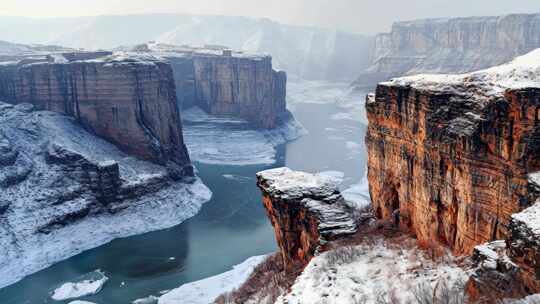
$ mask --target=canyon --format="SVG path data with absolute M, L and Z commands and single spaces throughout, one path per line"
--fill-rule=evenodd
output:
M 360 74 L 354 85 L 359 88 L 372 86 L 381 81 L 396 77 L 421 73 L 461 73 L 470 72 L 506 63 L 515 57 L 529 52 L 540 47 L 540 40 L 536 34 L 540 29 L 540 14 L 512 14 L 503 16 L 429 19 L 395 22 L 390 32 L 376 35 L 373 49 L 370 66 Z
M 231 117 L 244 119 L 251 123 L 255 128 L 272 129 L 281 125 L 291 118 L 286 108 L 286 92 L 287 74 L 283 71 L 275 71 L 272 67 L 272 57 L 267 55 L 260 55 L 234 51 L 226 47 L 217 46 L 200 48 L 194 47 L 150 43 L 136 46 L 133 51 L 161 56 L 171 63 L 174 74 L 179 104 L 185 109 L 196 105 L 210 115 Z

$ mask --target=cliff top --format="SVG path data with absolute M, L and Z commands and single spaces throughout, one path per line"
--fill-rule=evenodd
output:
M 164 58 L 146 53 L 140 53 L 119 51 L 115 52 L 101 51 L 92 52 L 80 51 L 75 52 L 53 53 L 38 55 L 15 57 L 8 61 L 0 62 L 0 65 L 16 65 L 23 66 L 27 65 L 52 64 L 91 63 L 109 65 L 135 64 L 148 65 L 152 65 L 157 63 L 166 62 Z
M 497 97 L 502 97 L 507 89 L 540 88 L 540 49 L 536 49 L 528 54 L 518 57 L 509 63 L 483 70 L 475 72 L 463 74 L 423 74 L 392 79 L 391 81 L 381 83 L 381 85 L 390 86 L 409 86 L 421 90 L 440 92 L 455 92 L 461 95 L 464 93 L 472 96 L 488 98 Z
M 241 51 L 233 50 L 225 46 L 217 45 L 192 46 L 190 45 L 177 45 L 151 42 L 149 43 L 140 45 L 134 47 L 129 51 L 154 53 L 160 56 L 167 57 L 188 57 L 192 56 L 211 57 L 222 57 L 243 58 L 255 60 L 259 60 L 269 58 L 272 56 L 265 54 L 250 53 Z
M 257 173 L 257 177 L 261 188 L 269 194 L 289 199 L 302 198 L 300 197 L 321 198 L 330 197 L 339 194 L 339 189 L 335 179 L 327 175 L 306 173 L 304 172 L 294 171 L 285 167 L 284 168 L 280 168 L 268 170 Z
M 537 14 L 510 14 L 498 16 L 474 16 L 466 17 L 444 18 L 431 18 L 411 20 L 402 21 L 394 22 L 392 27 L 423 27 L 427 25 L 438 24 L 445 24 L 453 22 L 457 23 L 460 22 L 478 23 L 489 22 L 496 22 L 504 19 L 519 18 L 540 18 L 540 14 L 536 13 Z

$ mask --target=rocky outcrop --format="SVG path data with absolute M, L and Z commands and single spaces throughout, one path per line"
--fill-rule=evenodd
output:
M 196 105 L 209 114 L 220 116 L 227 116 L 245 119 L 258 128 L 271 129 L 276 128 L 282 121 L 287 114 L 286 103 L 286 90 L 287 74 L 282 71 L 275 71 L 272 67 L 272 57 L 264 55 L 252 55 L 239 52 L 235 52 L 219 46 L 200 48 L 150 43 L 146 45 L 138 45 L 134 50 L 141 52 L 161 55 L 171 63 L 176 83 L 179 104 L 186 108 Z
M 375 41 L 372 66 L 365 70 L 354 84 L 359 87 L 370 87 L 379 81 L 401 76 L 422 73 L 461 73 L 474 71 L 505 63 L 517 56 L 525 54 L 540 47 L 540 39 L 537 34 L 540 29 L 540 14 L 523 14 L 519 15 L 508 15 L 496 17 L 480 17 L 441 19 L 429 19 L 394 23 L 391 32 L 377 35 Z
M 177 181 L 170 178 L 170 174 L 166 167 L 128 155 L 109 142 L 82 128 L 75 118 L 63 114 L 47 111 L 38 111 L 30 103 L 14 105 L 0 102 L 0 288 L 36 271 L 88 249 L 101 245 L 113 239 L 170 227 L 180 223 L 197 212 L 203 202 L 209 200 L 211 195 L 208 189 L 196 178 L 184 179 Z
M 13 103 L 31 103 L 39 109 L 54 111 L 72 116 L 87 129 L 115 144 L 126 152 L 168 167 L 172 178 L 177 178 L 194 174 L 183 140 L 179 109 L 176 102 L 176 93 L 172 69 L 169 64 L 154 57 L 121 53 L 111 54 L 98 52 L 96 53 L 79 53 L 53 54 L 48 56 L 43 60 L 27 64 L 24 60 L 17 63 L 0 65 L 0 99 Z
M 291 170 L 287 168 L 278 168 L 257 173 L 257 184 L 263 194 L 263 202 L 274 229 L 281 255 L 287 272 L 292 273 L 306 266 L 316 253 L 322 252 L 328 242 L 354 234 L 357 229 L 357 223 L 350 208 L 342 197 L 336 184 L 329 177 L 315 174 L 310 174 Z
M 366 105 L 369 123 L 366 139 L 368 150 L 369 183 L 373 207 L 378 217 L 396 220 L 400 226 L 416 235 L 421 242 L 443 242 L 452 248 L 456 254 L 471 254 L 475 246 L 492 240 L 504 239 L 510 234 L 512 215 L 532 205 L 536 201 L 528 183 L 528 174 L 539 171 L 540 151 L 539 147 L 540 121 L 540 65 L 540 50 L 536 50 L 505 65 L 474 73 L 461 75 L 422 75 L 402 78 L 379 84 L 375 96 L 369 96 Z

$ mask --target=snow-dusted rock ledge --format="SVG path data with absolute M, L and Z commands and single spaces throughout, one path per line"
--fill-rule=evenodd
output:
M 262 191 L 264 204 L 275 231 L 278 244 L 287 272 L 293 272 L 297 266 L 301 267 L 308 263 L 311 258 L 323 250 L 327 242 L 356 233 L 357 229 L 357 221 L 353 214 L 353 210 L 345 201 L 339 190 L 336 180 L 330 176 L 322 174 L 311 174 L 292 170 L 288 168 L 278 168 L 257 173 L 258 186 Z

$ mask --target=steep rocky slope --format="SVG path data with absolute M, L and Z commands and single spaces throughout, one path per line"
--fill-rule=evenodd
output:
M 263 202 L 275 232 L 276 238 L 285 267 L 286 272 L 291 273 L 303 269 L 315 255 L 323 251 L 327 242 L 355 234 L 357 227 L 357 223 L 353 216 L 353 210 L 346 202 L 340 193 L 337 185 L 330 177 L 326 176 L 294 171 L 287 168 L 278 168 L 257 173 L 257 183 L 263 194 Z
M 474 71 L 505 63 L 517 56 L 522 55 L 540 47 L 540 37 L 536 34 L 540 29 L 540 14 L 523 14 L 519 15 L 508 15 L 496 17 L 480 17 L 420 20 L 394 23 L 391 32 L 376 35 L 373 53 L 373 64 L 361 74 L 355 84 L 360 87 L 371 86 L 378 82 L 394 77 L 424 73 L 461 73 Z
M 183 15 L 165 14 L 156 15 L 103 16 L 72 18 L 38 18 L 0 17 L 0 39 L 22 43 L 41 43 L 65 45 L 69 47 L 89 49 L 110 49 L 120 46 L 134 45 L 154 40 L 162 43 L 198 45 L 223 45 L 235 49 L 250 52 L 273 54 L 275 66 L 286 71 L 290 74 L 306 79 L 353 80 L 361 70 L 367 68 L 370 62 L 369 54 L 372 49 L 373 37 L 327 29 L 286 25 L 266 19 L 227 16 Z
M 469 74 L 457 75 L 421 75 L 402 78 L 379 84 L 375 96 L 369 96 L 366 105 L 369 122 L 367 138 L 370 192 L 376 214 L 382 218 L 389 218 L 399 222 L 400 227 L 415 234 L 422 243 L 441 242 L 453 248 L 454 252 L 461 254 L 471 253 L 474 247 L 481 243 L 507 237 L 511 228 L 511 215 L 535 204 L 536 196 L 531 192 L 528 175 L 540 170 L 540 50 L 536 50 L 505 65 Z
M 171 180 L 168 170 L 163 166 L 135 158 L 120 151 L 117 147 L 82 128 L 75 118 L 49 111 L 37 111 L 33 105 L 26 103 L 15 105 L 0 102 L 0 288 L 12 283 L 25 276 L 83 251 L 103 244 L 113 239 L 174 226 L 197 212 L 202 203 L 210 199 L 211 193 L 199 180 L 192 178 L 190 182 Z
M 171 63 L 177 87 L 179 103 L 185 108 L 192 106 L 197 106 L 212 115 L 235 117 L 248 120 L 256 127 L 268 129 L 275 128 L 286 120 L 289 115 L 286 108 L 286 90 L 287 74 L 282 71 L 275 71 L 272 67 L 272 57 L 267 55 L 258 55 L 232 51 L 224 47 L 217 46 L 202 48 L 149 43 L 135 47 L 137 51 L 163 56 Z
M 99 53 L 77 53 L 49 55 L 43 59 L 37 58 L 30 63 L 26 60 L 0 65 L 0 99 L 13 103 L 33 103 L 38 109 L 54 111 L 72 116 L 87 129 L 119 146 L 123 151 L 168 167 L 172 176 L 177 178 L 193 174 L 188 154 L 183 141 L 181 124 L 172 69 L 168 63 L 154 57 L 121 53 Z

